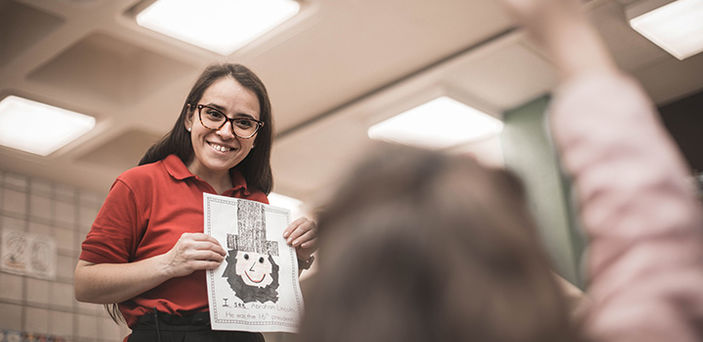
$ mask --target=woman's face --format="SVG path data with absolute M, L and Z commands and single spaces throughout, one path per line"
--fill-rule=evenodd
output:
M 241 138 L 234 135 L 230 121 L 218 130 L 210 129 L 203 126 L 199 118 L 196 107 L 185 121 L 186 129 L 190 129 L 191 140 L 194 153 L 194 158 L 188 166 L 189 170 L 194 174 L 202 177 L 208 175 L 226 174 L 230 168 L 234 167 L 244 159 L 252 149 L 256 135 L 249 138 Z M 228 76 L 219 79 L 212 83 L 205 91 L 198 104 L 206 105 L 218 109 L 229 118 L 240 117 L 249 117 L 260 120 L 260 108 L 258 99 L 255 93 L 239 84 L 234 78 Z

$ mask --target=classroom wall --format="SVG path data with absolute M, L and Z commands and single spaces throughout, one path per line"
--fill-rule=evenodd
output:
M 547 134 L 545 119 L 548 97 L 541 97 L 517 108 L 504 113 L 503 119 L 505 127 L 501 137 L 506 168 L 510 169 L 522 178 L 528 193 L 528 202 L 538 223 L 543 242 L 552 259 L 553 264 L 558 274 L 578 286 L 583 287 L 583 282 L 580 264 L 585 242 L 577 227 L 575 214 L 572 208 L 569 182 L 561 173 L 554 148 Z
M 80 303 L 75 300 L 73 289 L 73 271 L 79 255 L 80 245 L 91 225 L 103 200 L 101 196 L 66 185 L 54 183 L 20 174 L 0 170 L 0 229 L 10 229 L 51 236 L 56 244 L 56 280 L 45 280 L 27 276 L 0 272 L 0 331 L 17 331 L 45 335 L 62 338 L 66 341 L 121 341 L 129 332 L 124 325 L 118 326 L 108 316 L 102 305 Z

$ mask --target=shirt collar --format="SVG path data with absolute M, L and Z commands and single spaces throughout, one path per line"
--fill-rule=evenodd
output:
M 233 169 L 230 172 L 231 179 L 233 186 L 231 190 L 234 191 L 241 189 L 243 194 L 246 195 L 250 195 L 250 193 L 247 188 L 247 184 L 245 179 L 241 172 L 239 170 Z
M 183 180 L 188 178 L 195 177 L 187 168 L 183 162 L 177 155 L 171 154 L 166 157 L 163 161 L 163 163 L 168 173 L 174 178 L 178 180 Z
M 170 176 L 178 180 L 184 180 L 190 178 L 195 178 L 196 176 L 191 173 L 183 162 L 178 156 L 171 154 L 164 159 L 163 162 L 166 169 Z M 233 186 L 229 191 L 236 191 L 240 189 L 246 194 L 249 194 L 246 181 L 240 171 L 235 169 L 230 172 L 231 179 Z

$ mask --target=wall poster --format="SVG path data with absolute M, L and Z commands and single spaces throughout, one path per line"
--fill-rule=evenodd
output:
M 50 280 L 55 279 L 56 273 L 56 257 L 57 259 L 56 247 L 54 239 L 50 236 L 9 229 L 3 229 L 1 238 L 2 242 L 0 248 L 0 271 Z

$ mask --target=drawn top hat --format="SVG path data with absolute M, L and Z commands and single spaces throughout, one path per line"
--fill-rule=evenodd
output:
M 278 243 L 275 241 L 266 240 L 265 210 L 263 205 L 257 202 L 246 200 L 237 200 L 238 234 L 227 234 L 227 247 L 234 250 L 254 252 L 261 254 L 268 254 L 278 256 Z

